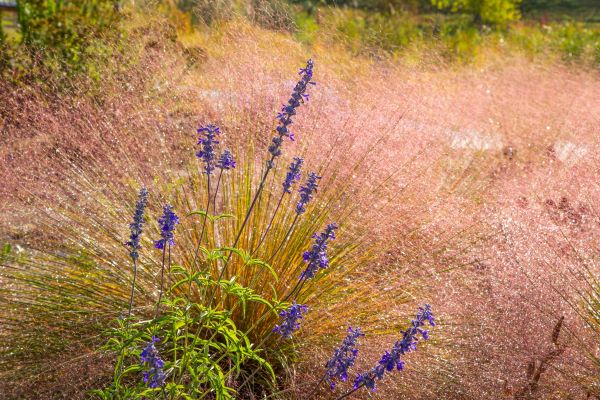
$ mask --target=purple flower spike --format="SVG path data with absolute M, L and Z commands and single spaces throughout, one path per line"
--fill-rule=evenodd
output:
M 156 341 L 157 342 L 161 340 L 157 337 L 153 336 L 151 341 L 147 343 L 146 347 L 143 350 L 140 355 L 140 363 L 142 364 L 146 363 L 151 368 L 143 373 L 143 381 L 151 388 L 155 388 L 164 386 L 166 377 L 166 375 L 163 370 L 164 362 L 159 356 L 158 351 L 155 346 Z
M 318 185 L 317 180 L 322 178 L 314 172 L 310 172 L 306 184 L 300 188 L 300 199 L 296 207 L 296 213 L 301 214 L 305 212 L 307 205 L 313 197 L 315 192 L 317 191 Z
M 285 193 L 291 194 L 291 187 L 295 182 L 300 180 L 301 175 L 300 171 L 304 160 L 300 157 L 295 157 L 290 165 L 287 173 L 286 178 L 283 184 L 283 189 Z
M 369 371 L 358 375 L 354 383 L 354 388 L 357 389 L 363 386 L 371 390 L 375 390 L 376 384 L 376 380 L 382 380 L 386 372 L 390 372 L 396 369 L 400 372 L 404 367 L 404 361 L 400 358 L 405 354 L 415 350 L 418 342 L 418 335 L 420 334 L 424 340 L 428 340 L 428 331 L 421 328 L 427 321 L 431 326 L 435 325 L 434 319 L 430 305 L 427 304 L 420 308 L 415 320 L 412 321 L 410 327 L 406 331 L 402 332 L 403 338 L 395 343 L 391 350 L 384 353 L 381 359 L 376 367 Z
M 206 174 L 211 174 L 215 167 L 215 145 L 219 143 L 215 138 L 220 134 L 220 130 L 218 126 L 211 124 L 199 128 L 196 132 L 201 134 L 197 144 L 200 145 L 200 150 L 195 154 L 204 164 L 204 169 Z
M 175 245 L 174 237 L 174 233 L 175 225 L 179 224 L 179 219 L 176 214 L 172 211 L 172 207 L 169 205 L 164 205 L 163 210 L 163 215 L 158 220 L 159 224 L 161 227 L 161 233 L 162 239 L 155 241 L 155 248 L 160 249 L 164 249 L 165 245 L 167 244 L 171 246 Z
M 308 310 L 307 306 L 298 304 L 294 301 L 290 307 L 286 310 L 281 311 L 279 315 L 283 318 L 283 320 L 280 325 L 276 325 L 272 332 L 277 332 L 284 338 L 290 338 L 295 330 L 298 330 L 300 327 L 300 321 Z
M 303 256 L 304 261 L 308 264 L 307 267 L 300 276 L 300 279 L 308 279 L 313 278 L 320 269 L 326 269 L 329 265 L 329 260 L 327 252 L 328 241 L 335 239 L 335 230 L 339 227 L 335 224 L 329 224 L 322 233 L 313 235 L 315 242 L 310 250 L 305 252 Z
M 289 99 L 287 104 L 283 105 L 281 111 L 277 116 L 279 124 L 276 130 L 278 135 L 273 137 L 271 145 L 269 147 L 269 151 L 273 158 L 269 163 L 269 168 L 273 167 L 273 160 L 278 157 L 282 154 L 281 147 L 283 143 L 283 138 L 286 137 L 293 141 L 295 136 L 290 132 L 288 127 L 292 124 L 292 117 L 296 114 L 296 110 L 303 102 L 308 100 L 308 96 L 305 92 L 309 84 L 316 84 L 312 81 L 313 71 L 313 61 L 309 59 L 305 68 L 301 68 L 299 74 L 301 77 L 294 88 Z
M 216 167 L 222 170 L 225 170 L 234 169 L 236 165 L 236 163 L 231 152 L 228 150 L 224 150 L 219 159 L 217 162 Z
M 130 240 L 125 244 L 131 247 L 130 257 L 135 261 L 139 256 L 138 250 L 141 248 L 140 243 L 140 236 L 141 236 L 144 219 L 144 211 L 147 203 L 148 191 L 146 188 L 142 188 L 139 193 L 139 195 L 134 214 L 133 221 L 130 225 L 131 233 Z
M 348 369 L 353 366 L 357 357 L 358 351 L 356 347 L 358 343 L 358 338 L 364 335 L 359 328 L 354 329 L 350 327 L 347 335 L 340 347 L 336 349 L 333 355 L 326 364 L 327 382 L 330 384 L 331 390 L 335 390 L 335 384 L 334 379 L 338 378 L 342 381 L 346 381 L 348 377 Z

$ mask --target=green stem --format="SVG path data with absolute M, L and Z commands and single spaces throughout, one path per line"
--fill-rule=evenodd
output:
M 194 258 L 192 262 L 192 271 L 195 270 L 196 261 L 197 261 L 205 229 L 207 217 L 209 212 L 211 195 L 210 194 L 210 173 L 207 173 L 207 192 L 208 190 L 207 196 L 206 213 L 205 213 L 202 225 L 200 237 L 194 254 Z
M 340 400 L 350 396 L 352 394 L 360 389 L 364 386 L 364 382 L 357 387 L 350 391 L 337 398 L 336 400 Z
M 318 390 L 322 384 L 325 380 L 327 376 L 327 372 L 325 372 L 321 379 L 319 381 L 314 387 L 305 400 L 311 400 L 314 396 L 314 395 L 318 393 Z
M 256 254 L 256 253 L 259 249 L 264 241 L 270 229 L 279 210 L 286 192 L 284 191 L 281 196 L 278 202 L 275 210 L 269 222 L 265 231 L 260 239 L 258 244 L 256 248 L 252 253 L 251 255 Z
M 136 258 L 133 258 L 133 279 L 131 291 L 129 304 L 128 311 L 128 319 L 130 318 L 132 310 L 134 295 L 136 281 L 137 269 L 137 263 Z
M 164 272 L 165 266 L 166 248 L 167 246 L 171 246 L 164 242 L 162 258 L 161 273 L 161 279 L 159 297 L 156 308 L 155 319 L 158 317 L 161 299 L 162 299 L 164 283 Z
M 219 189 L 222 176 L 223 172 L 223 169 L 221 169 L 217 182 L 217 183 L 213 199 L 213 215 L 216 215 L 216 200 Z
M 293 221 L 285 235 L 283 239 L 280 243 L 276 250 L 271 256 L 271 258 L 266 263 L 270 264 L 281 249 L 286 241 L 288 237 L 291 233 L 300 215 L 301 214 L 296 214 L 296 215 Z

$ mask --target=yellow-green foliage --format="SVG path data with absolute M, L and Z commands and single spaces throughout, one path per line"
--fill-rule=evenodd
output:
M 17 1 L 17 15 L 19 26 L 19 34 L 10 44 L 11 49 L 9 53 L 14 70 L 26 75 L 31 75 L 31 67 L 40 64 L 59 75 L 82 71 L 94 75 L 96 69 L 94 65 L 102 60 L 112 49 L 105 44 L 113 42 L 120 34 L 119 24 L 122 14 L 116 10 L 115 1 L 103 0 L 86 0 L 82 1 L 35 0 L 33 1 Z
M 600 30 L 593 24 L 570 22 L 549 22 L 545 25 L 541 26 L 523 22 L 514 22 L 508 30 L 485 26 L 477 26 L 467 14 L 446 15 L 438 14 L 425 14 L 417 15 L 405 12 L 385 13 L 347 8 L 328 9 L 324 8 L 317 13 L 310 14 L 305 12 L 295 13 L 296 29 L 295 36 L 299 41 L 310 44 L 325 42 L 329 45 L 342 44 L 354 53 L 367 54 L 386 54 L 396 56 L 415 56 L 419 59 L 428 59 L 433 54 L 442 55 L 445 61 L 470 62 L 491 51 L 493 56 L 497 56 L 497 49 L 505 53 L 521 52 L 534 57 L 544 57 L 572 62 L 580 62 L 586 65 L 596 65 L 600 59 Z M 499 26 L 507 27 L 507 20 Z
M 520 13 L 518 7 L 521 0 L 432 0 L 432 4 L 442 10 L 448 10 L 455 12 L 466 13 L 472 15 L 474 22 L 501 26 L 505 26 L 508 22 L 516 20 L 520 18 Z

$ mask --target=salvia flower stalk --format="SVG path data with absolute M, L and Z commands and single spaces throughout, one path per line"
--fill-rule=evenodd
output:
M 267 162 L 266 168 L 264 172 L 255 194 L 246 213 L 243 221 L 239 228 L 233 243 L 230 247 L 235 248 L 254 208 L 261 194 L 270 171 L 274 166 L 274 160 L 282 154 L 281 149 L 284 137 L 290 137 L 293 141 L 293 136 L 287 127 L 292 124 L 292 116 L 296 115 L 296 110 L 308 97 L 306 91 L 308 84 L 316 84 L 312 81 L 313 71 L 313 61 L 309 59 L 305 68 L 301 68 L 299 74 L 302 76 L 292 91 L 291 97 L 278 115 L 279 125 L 276 130 L 278 135 L 273 138 L 268 150 L 272 157 Z M 226 274 L 228 264 L 234 252 L 230 251 L 219 276 L 218 281 Z M 214 297 L 214 290 L 207 304 L 211 305 Z
M 160 249 L 164 249 L 166 245 L 172 246 L 175 245 L 174 234 L 175 225 L 179 224 L 179 220 L 178 216 L 174 213 L 171 206 L 167 204 L 163 208 L 163 214 L 158 220 L 159 224 L 161 228 L 161 239 L 155 241 L 155 248 Z
M 354 382 L 354 390 L 358 390 L 363 386 L 371 390 L 375 390 L 377 380 L 382 380 L 386 372 L 390 372 L 396 369 L 400 371 L 404 368 L 404 362 L 401 358 L 404 354 L 415 351 L 419 339 L 419 335 L 426 340 L 429 338 L 428 331 L 422 328 L 427 321 L 431 327 L 435 325 L 434 319 L 430 305 L 427 304 L 422 307 L 420 307 L 415 319 L 412 321 L 411 325 L 403 334 L 402 339 L 396 342 L 390 351 L 386 351 L 383 355 L 377 366 L 367 372 L 358 375 Z
M 318 187 L 318 180 L 322 178 L 314 172 L 310 172 L 305 185 L 301 186 L 300 191 L 300 199 L 296 207 L 296 213 L 299 215 L 305 212 L 307 205 L 313 197 Z
M 334 223 L 328 224 L 324 231 L 319 234 L 312 235 L 315 241 L 311 249 L 303 253 L 303 259 L 306 264 L 307 262 L 307 267 L 300 276 L 300 280 L 303 280 L 313 278 L 320 269 L 326 269 L 329 265 L 329 259 L 327 252 L 328 242 L 335 239 L 335 230 L 339 227 Z
M 280 325 L 276 325 L 273 331 L 278 333 L 284 338 L 290 338 L 294 332 L 300 328 L 300 320 L 302 319 L 304 314 L 308 311 L 308 307 L 304 305 L 298 304 L 294 301 L 291 306 L 287 309 L 280 312 L 279 316 L 283 319 Z
M 216 166 L 218 169 L 225 170 L 234 169 L 236 165 L 236 163 L 231 152 L 229 150 L 225 149 L 220 156 L 218 162 L 217 160 Z
M 231 152 L 226 148 L 221 154 L 216 164 L 216 168 L 220 170 L 215 191 L 213 198 L 213 213 L 216 213 L 216 201 L 222 177 L 224 171 L 236 168 L 236 163 L 234 158 Z M 207 206 L 207 213 L 208 211 L 208 204 Z M 210 194 L 209 196 L 209 202 L 210 200 Z
M 292 123 L 292 117 L 296 114 L 296 110 L 305 100 L 309 100 L 306 91 L 309 84 L 316 84 L 312 81 L 313 71 L 313 61 L 309 59 L 305 68 L 301 68 L 299 74 L 301 77 L 295 86 L 287 103 L 282 107 L 281 111 L 277 116 L 279 124 L 276 130 L 278 135 L 273 137 L 271 145 L 269 147 L 269 152 L 271 155 L 271 160 L 267 163 L 270 169 L 273 165 L 273 161 L 282 154 L 281 148 L 283 143 L 284 137 L 290 138 L 290 140 L 294 140 L 294 135 L 290 132 L 289 127 Z
M 335 386 L 334 379 L 339 379 L 344 382 L 348 379 L 348 369 L 353 366 L 358 354 L 358 350 L 356 347 L 358 343 L 358 338 L 364 335 L 359 328 L 354 329 L 349 327 L 347 336 L 343 341 L 340 347 L 336 349 L 332 357 L 326 362 L 326 379 L 329 384 L 331 389 L 334 390 Z
M 151 388 L 156 388 L 164 386 L 166 378 L 167 377 L 163 370 L 164 364 L 163 360 L 160 358 L 159 353 L 155 345 L 155 343 L 161 340 L 153 335 L 151 341 L 147 343 L 146 347 L 143 350 L 140 355 L 140 363 L 148 365 L 149 369 L 143 372 L 143 381 Z
M 148 190 L 143 187 L 140 191 L 133 218 L 133 221 L 130 225 L 131 232 L 130 239 L 126 244 L 131 248 L 130 255 L 133 261 L 133 278 L 128 309 L 128 318 L 131 314 L 133 304 L 134 294 L 136 285 L 137 269 L 137 260 L 139 256 L 140 242 L 140 237 L 142 233 L 144 218 L 144 213 L 147 202 L 148 194 Z
M 220 133 L 220 129 L 217 125 L 209 124 L 208 125 L 198 128 L 196 132 L 201 134 L 198 140 L 198 144 L 200 148 L 196 155 L 204 164 L 204 172 L 209 175 L 210 175 L 215 168 L 215 162 L 216 158 L 215 151 L 215 145 L 219 143 L 216 139 Z
M 291 188 L 295 181 L 299 181 L 301 177 L 301 168 L 304 161 L 302 157 L 294 157 L 294 158 L 290 165 L 286 174 L 286 177 L 283 183 L 283 189 L 284 193 L 292 194 Z
M 277 203 L 276 207 L 264 233 L 262 235 L 256 248 L 253 253 L 257 251 L 263 243 L 271 228 L 277 214 L 281 206 L 283 200 L 286 194 L 290 194 L 292 193 L 291 189 L 293 184 L 301 179 L 301 168 L 304 161 L 302 157 L 294 157 L 294 158 L 290 165 L 286 174 L 286 177 L 282 185 L 283 187 L 283 191 Z
M 130 225 L 131 234 L 130 235 L 130 240 L 126 244 L 131 248 L 130 255 L 133 260 L 137 260 L 139 256 L 138 250 L 140 249 L 140 238 L 142 231 L 144 220 L 144 213 L 147 202 L 148 195 L 148 191 L 146 188 L 142 188 L 139 193 L 138 199 L 137 201 L 132 223 Z
M 175 245 L 174 234 L 175 225 L 179 224 L 179 219 L 173 211 L 171 206 L 167 204 L 163 208 L 163 215 L 158 220 L 161 230 L 161 238 L 155 242 L 155 248 L 162 250 L 162 256 L 160 288 L 158 301 L 156 305 L 156 316 L 158 316 L 161 301 L 163 293 L 164 281 L 165 258 L 168 248 L 168 263 L 170 269 L 171 246 Z

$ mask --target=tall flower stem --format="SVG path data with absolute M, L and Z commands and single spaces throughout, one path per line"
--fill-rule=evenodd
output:
M 231 247 L 235 249 L 241 237 L 243 231 L 256 204 L 258 199 L 264 188 L 266 180 L 270 171 L 273 167 L 273 162 L 276 156 L 272 156 L 270 161 L 267 164 L 266 169 L 261 179 L 259 186 L 247 211 L 244 219 L 237 233 L 234 241 Z M 223 278 L 227 269 L 229 261 L 230 261 L 233 254 L 233 250 L 230 250 L 227 258 L 225 261 L 218 278 L 217 283 Z M 216 293 L 216 286 L 212 292 L 208 303 L 208 307 L 212 307 L 212 302 Z
M 277 134 L 273 138 L 268 150 L 271 155 L 270 161 L 267 161 L 265 172 L 261 180 L 257 191 L 253 199 L 232 245 L 231 248 L 236 248 L 242 233 L 246 225 L 260 195 L 263 190 L 265 183 L 269 173 L 274 166 L 274 160 L 282 154 L 282 146 L 283 142 L 286 137 L 293 141 L 293 135 L 288 128 L 292 123 L 292 117 L 296 115 L 297 109 L 308 97 L 306 90 L 309 84 L 316 84 L 312 82 L 313 70 L 313 61 L 309 58 L 305 68 L 301 68 L 299 74 L 301 77 L 295 86 L 287 103 L 283 107 L 277 117 L 279 124 L 276 129 Z M 229 262 L 234 250 L 230 250 L 229 254 L 223 266 L 217 282 L 221 280 L 225 274 Z M 212 292 L 210 300 L 208 304 L 211 306 L 216 291 L 216 287 Z
M 146 188 L 142 187 L 139 193 L 138 200 L 136 204 L 133 221 L 130 225 L 131 232 L 130 239 L 126 244 L 126 245 L 131 247 L 130 256 L 133 263 L 133 278 L 130 298 L 128 310 L 128 319 L 131 315 L 136 284 L 137 268 L 137 260 L 139 256 L 140 242 L 144 220 L 144 211 L 147 202 L 148 192 Z
M 266 238 L 268 234 L 276 216 L 279 210 L 286 192 L 284 191 L 281 196 L 278 202 L 274 212 L 269 222 L 265 231 L 261 237 L 257 246 L 251 254 L 255 254 L 259 249 Z
M 275 251 L 271 256 L 267 263 L 269 264 L 273 261 L 275 257 L 282 248 L 284 244 L 287 240 L 293 229 L 296 223 L 299 218 L 300 214 L 296 214 L 292 223 L 289 228 L 284 237 L 278 246 Z
M 171 247 L 168 244 L 163 247 L 162 257 L 161 272 L 161 279 L 159 297 L 156 308 L 155 317 L 156 319 L 158 316 L 160 307 L 160 303 L 162 299 L 164 283 L 164 272 L 165 266 L 166 250 L 167 246 Z
M 364 386 L 364 382 L 363 384 L 361 384 L 355 388 L 349 391 L 337 398 L 336 399 L 336 400 L 340 400 L 348 397 L 359 390 Z
M 283 299 L 282 302 L 284 302 L 290 299 L 294 294 L 299 295 L 306 281 L 306 279 L 300 279 L 296 284 L 292 290 L 292 291 L 287 294 Z
M 221 169 L 219 175 L 218 180 L 217 178 L 217 183 L 213 199 L 213 214 L 216 214 L 216 200 L 220 185 L 221 180 L 223 173 L 223 169 Z
M 134 295 L 136 285 L 137 267 L 137 263 L 136 258 L 133 258 L 133 278 L 130 297 L 128 311 L 128 318 L 132 317 L 131 316 L 132 309 L 133 305 Z
M 306 400 L 310 400 L 317 394 L 320 387 L 327 377 L 327 373 L 324 373 L 320 380 L 318 382 L 313 388 L 306 398 L 304 399 Z
M 207 195 L 206 212 L 204 216 L 200 235 L 196 249 L 194 254 L 194 258 L 192 262 L 192 268 L 195 268 L 199 253 L 204 233 L 206 225 L 206 222 L 209 210 L 211 197 L 210 192 L 210 173 L 207 173 Z

